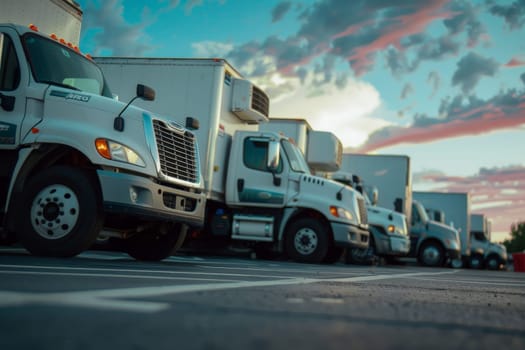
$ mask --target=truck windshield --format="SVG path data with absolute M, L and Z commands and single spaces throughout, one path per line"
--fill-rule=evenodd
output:
M 290 166 L 293 171 L 298 172 L 310 174 L 310 170 L 302 153 L 296 146 L 284 138 L 281 143 L 285 153 L 289 161 Z
M 53 40 L 32 33 L 28 33 L 23 36 L 23 45 L 30 64 L 33 76 L 37 82 L 51 84 L 85 92 L 91 93 L 108 97 L 112 97 L 111 93 L 105 82 L 104 77 L 99 67 L 94 63 L 82 55 L 71 49 Z

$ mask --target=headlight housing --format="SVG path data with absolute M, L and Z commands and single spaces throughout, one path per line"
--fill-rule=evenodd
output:
M 123 162 L 131 164 L 142 167 L 145 167 L 146 165 L 144 161 L 135 151 L 128 147 L 120 143 L 102 138 L 95 139 L 95 147 L 99 155 L 106 159 Z
M 335 217 L 344 218 L 350 221 L 352 221 L 356 218 L 355 217 L 352 212 L 343 208 L 335 206 L 331 206 L 330 209 L 330 213 Z

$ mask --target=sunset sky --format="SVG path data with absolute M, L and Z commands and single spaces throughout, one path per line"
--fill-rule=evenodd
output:
M 335 132 L 347 150 L 383 154 L 405 154 L 411 157 L 414 190 L 470 192 L 473 213 L 483 213 L 493 220 L 493 240 L 499 241 L 506 237 L 512 223 L 525 220 L 525 0 L 316 0 L 263 1 L 247 0 L 155 0 L 150 1 L 104 0 L 77 0 L 84 12 L 80 45 L 82 50 L 96 56 L 187 57 L 216 57 L 225 58 L 270 95 L 272 103 L 270 111 L 272 117 L 299 117 L 307 119 L 315 129 Z

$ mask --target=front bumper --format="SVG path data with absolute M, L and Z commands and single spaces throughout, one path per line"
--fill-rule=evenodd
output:
M 334 238 L 334 244 L 339 247 L 347 247 L 364 248 L 368 248 L 369 244 L 369 234 L 368 230 L 355 226 L 347 224 L 337 223 L 332 222 L 331 226 Z
M 374 235 L 374 239 L 376 248 L 376 253 L 380 255 L 395 256 L 405 256 L 409 254 L 410 250 L 410 240 L 408 236 L 387 236 L 383 235 Z
M 197 193 L 158 184 L 147 178 L 126 173 L 119 173 L 98 169 L 97 173 L 102 192 L 104 209 L 107 212 L 126 214 L 142 217 L 148 219 L 178 222 L 187 224 L 193 227 L 202 227 L 204 223 L 204 217 L 206 200 L 204 193 Z

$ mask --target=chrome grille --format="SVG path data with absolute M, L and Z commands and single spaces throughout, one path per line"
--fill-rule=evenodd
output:
M 361 224 L 368 224 L 367 210 L 366 207 L 364 198 L 360 197 L 358 198 L 357 198 L 359 210 L 359 212 L 361 220 Z
M 255 86 L 252 86 L 252 104 L 251 108 L 259 112 L 268 118 L 269 114 L 269 99 L 267 95 L 260 89 Z
M 165 122 L 158 120 L 153 120 L 154 130 L 159 157 L 160 165 L 162 174 L 169 177 L 193 183 L 199 182 L 198 171 L 199 167 L 198 162 L 198 153 L 196 147 L 196 141 L 195 137 L 192 133 L 182 130 L 178 130 L 168 126 Z

